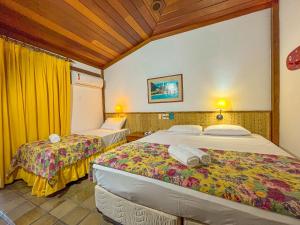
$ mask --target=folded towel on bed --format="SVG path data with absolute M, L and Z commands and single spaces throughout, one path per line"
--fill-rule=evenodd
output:
M 188 151 L 192 153 L 193 155 L 198 157 L 201 164 L 206 165 L 208 165 L 211 161 L 210 155 L 203 151 L 197 148 L 195 148 L 185 145 L 178 145 L 178 147 L 186 151 Z
M 60 136 L 56 134 L 51 134 L 49 137 L 49 139 L 51 143 L 55 143 L 60 142 Z
M 194 154 L 191 152 L 179 147 L 180 146 L 172 145 L 168 148 L 169 155 L 178 161 L 187 166 L 195 167 L 195 166 L 199 165 L 199 157 L 198 157 Z

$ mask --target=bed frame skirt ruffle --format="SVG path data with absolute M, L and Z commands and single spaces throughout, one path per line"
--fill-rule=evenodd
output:
M 56 181 L 54 185 L 50 185 L 47 179 L 29 172 L 22 168 L 17 168 L 13 174 L 14 180 L 22 179 L 26 182 L 28 186 L 32 186 L 32 190 L 31 194 L 39 197 L 43 197 L 48 196 L 66 187 L 67 184 L 73 181 L 75 181 L 83 177 L 89 173 L 90 163 L 92 161 L 104 152 L 99 152 L 83 160 L 81 160 L 76 163 L 64 168 L 58 172 L 57 176 L 54 178 Z M 121 141 L 111 145 L 105 148 L 104 151 L 105 152 L 123 144 L 126 143 L 126 140 L 121 140 Z

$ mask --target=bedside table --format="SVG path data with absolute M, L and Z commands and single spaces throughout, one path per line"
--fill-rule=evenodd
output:
M 141 138 L 145 137 L 145 136 L 144 132 L 134 132 L 126 136 L 127 143 L 128 142 L 130 142 L 135 141 Z

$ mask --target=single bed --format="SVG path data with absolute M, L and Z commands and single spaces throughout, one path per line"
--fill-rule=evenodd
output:
M 101 137 L 96 136 L 72 134 L 67 136 L 62 136 L 58 142 L 52 143 L 47 139 L 35 141 L 21 145 L 18 149 L 11 162 L 11 168 L 8 176 L 13 176 L 15 180 L 22 179 L 26 182 L 28 186 L 32 186 L 32 195 L 37 195 L 38 197 L 47 196 L 64 188 L 66 184 L 72 181 L 75 181 L 87 174 L 89 170 L 89 163 L 102 153 L 104 152 L 105 147 Z
M 101 137 L 105 147 L 105 151 L 118 146 L 122 144 L 126 143 L 126 135 L 129 134 L 129 130 L 127 129 L 122 129 L 114 130 L 99 128 L 101 129 L 97 129 L 82 131 L 78 131 L 72 132 L 76 134 L 89 135 L 97 136 Z
M 126 142 L 126 134 L 128 133 L 128 129 L 121 129 L 127 119 L 125 117 L 119 118 L 107 119 L 100 129 L 77 132 L 67 136 L 61 137 L 59 141 L 55 143 L 51 143 L 50 139 L 44 140 L 39 140 L 24 144 L 20 146 L 16 154 L 13 158 L 11 164 L 11 169 L 8 176 L 12 176 L 16 179 L 22 179 L 30 186 L 32 186 L 32 195 L 36 195 L 39 197 L 48 196 L 66 187 L 67 184 L 85 176 L 88 174 L 90 167 L 90 162 L 94 160 L 99 155 Z
M 141 206 L 145 206 L 175 216 L 194 220 L 206 224 L 220 225 L 227 224 L 241 224 L 246 225 L 261 224 L 265 225 L 272 224 L 299 224 L 299 219 L 250 206 L 211 195 L 155 179 L 138 175 L 120 170 L 96 164 L 93 164 L 93 177 L 98 186 L 117 196 L 119 196 Z M 229 150 L 233 151 L 266 154 L 291 157 L 291 155 L 264 138 L 255 134 L 247 136 L 237 137 L 227 137 L 199 135 L 201 136 L 182 134 L 166 131 L 160 131 L 139 140 L 139 142 L 154 143 L 169 145 L 172 144 L 186 144 L 193 147 L 202 148 L 209 148 L 228 151 Z M 102 202 L 95 202 L 99 207 Z

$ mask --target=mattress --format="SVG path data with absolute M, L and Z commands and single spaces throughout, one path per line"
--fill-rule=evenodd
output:
M 214 225 L 235 224 L 251 225 L 256 224 L 270 225 L 283 224 L 299 224 L 299 220 L 286 216 L 263 210 L 196 191 L 161 181 L 98 165 L 94 165 L 94 180 L 101 186 L 112 193 L 136 203 L 177 216 L 193 219 L 205 223 Z M 229 150 L 291 156 L 289 154 L 261 136 L 255 135 L 240 137 L 221 137 L 201 135 L 203 136 L 197 136 L 178 134 L 166 131 L 159 131 L 138 141 L 165 144 L 186 144 L 194 147 L 203 148 L 212 148 L 222 150 Z
M 127 129 L 114 130 L 102 129 L 96 129 L 92 130 L 80 131 L 73 132 L 77 134 L 88 135 L 98 136 L 102 137 L 102 139 L 106 147 L 107 147 L 122 140 L 126 138 L 126 136 L 129 132 L 129 130 Z

